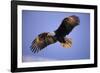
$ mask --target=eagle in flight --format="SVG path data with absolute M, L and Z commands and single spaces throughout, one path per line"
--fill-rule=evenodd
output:
M 69 34 L 75 26 L 79 25 L 80 21 L 79 17 L 74 15 L 67 17 L 63 19 L 61 23 L 59 28 L 53 32 L 52 33 L 48 32 L 45 32 L 38 35 L 32 42 L 31 46 L 30 47 L 32 52 L 37 53 L 49 45 L 57 42 L 58 40 L 64 48 L 70 48 L 72 46 L 72 42 L 71 38 L 65 37 L 65 36 Z

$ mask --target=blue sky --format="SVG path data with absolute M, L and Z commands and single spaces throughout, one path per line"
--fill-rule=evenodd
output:
M 62 12 L 56 12 L 40 11 L 24 10 L 22 12 L 22 60 L 23 62 L 40 61 L 49 61 L 53 60 L 51 61 L 58 60 L 74 60 L 85 59 L 89 59 L 90 57 L 90 14 L 86 13 L 82 13 Z M 72 16 L 70 15 L 75 15 L 79 17 L 80 19 L 80 25 L 74 28 L 72 32 L 68 35 L 66 35 L 67 38 L 67 36 L 73 39 L 72 40 L 73 43 L 71 48 L 63 48 L 59 42 L 58 42 L 54 44 L 50 45 L 44 49 L 40 51 L 41 52 L 34 54 L 35 53 L 31 52 L 30 47 L 31 43 L 38 35 L 39 34 L 45 32 L 52 32 L 57 29 L 60 25 L 62 21 L 65 17 Z

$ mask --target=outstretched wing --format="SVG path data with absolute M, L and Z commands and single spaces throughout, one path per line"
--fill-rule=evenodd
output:
M 47 35 L 50 33 L 43 33 L 39 35 L 33 40 L 31 47 L 32 52 L 36 53 L 37 51 L 37 53 L 44 48 L 51 44 L 55 43 L 56 42 L 56 38 L 52 35 Z

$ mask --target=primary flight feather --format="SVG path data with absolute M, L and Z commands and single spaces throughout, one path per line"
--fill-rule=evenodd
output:
M 45 32 L 38 35 L 33 41 L 30 48 L 31 48 L 32 52 L 37 53 L 41 50 L 48 46 L 49 45 L 57 42 L 58 40 L 64 48 L 68 48 L 71 47 L 72 43 L 72 40 L 70 38 L 66 37 L 65 36 L 69 34 L 75 26 L 79 25 L 80 21 L 78 16 L 73 15 L 65 18 L 64 18 L 59 28 L 53 32 L 52 33 L 48 32 Z

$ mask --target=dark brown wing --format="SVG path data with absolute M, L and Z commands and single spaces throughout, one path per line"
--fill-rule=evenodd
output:
M 36 53 L 37 51 L 37 53 L 44 48 L 51 44 L 55 43 L 56 41 L 55 37 L 51 35 L 48 35 L 48 33 L 43 33 L 39 35 L 38 34 L 38 38 L 37 36 L 34 41 L 32 43 L 31 48 L 32 52 Z

